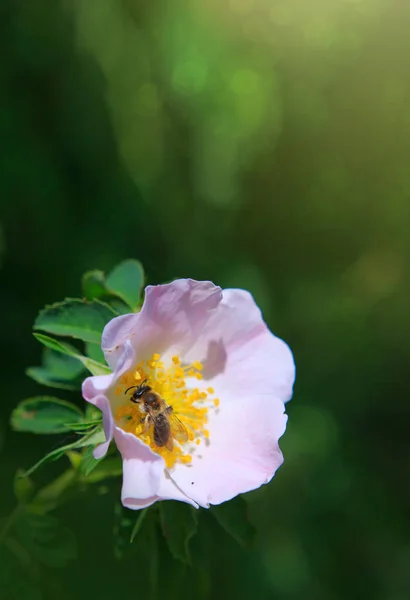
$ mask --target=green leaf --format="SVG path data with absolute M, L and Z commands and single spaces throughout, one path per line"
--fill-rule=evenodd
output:
M 129 314 L 130 312 L 130 306 L 118 297 L 112 296 L 110 296 L 106 301 L 113 310 L 119 315 Z
M 130 539 L 130 543 L 132 543 L 138 534 L 141 529 L 143 523 L 147 514 L 149 508 L 145 508 L 138 513 L 134 526 L 132 530 Z
M 142 267 L 138 261 L 128 260 L 117 266 L 111 273 L 106 281 L 104 272 L 97 270 L 86 273 L 83 277 L 83 291 L 87 300 L 100 300 L 107 304 L 118 314 L 128 314 L 131 308 L 134 310 L 139 304 L 139 299 L 141 295 L 142 286 L 138 282 L 139 280 L 143 281 L 143 272 Z
M 93 447 L 90 447 L 85 450 L 80 464 L 79 469 L 80 474 L 86 477 L 94 470 L 102 459 L 98 460 L 94 458 L 93 453 Z
M 98 270 L 95 270 L 84 273 L 82 280 L 82 285 L 83 293 L 87 300 L 102 299 L 107 293 L 105 286 L 105 275 L 103 271 Z
M 65 424 L 67 428 L 68 429 L 79 433 L 86 432 L 90 429 L 102 423 L 102 418 L 101 418 L 90 421 L 83 421 L 76 423 L 67 423 Z
M 167 542 L 170 551 L 173 557 L 180 560 L 186 564 L 190 564 L 189 543 L 190 539 L 195 535 L 197 528 L 197 516 L 194 508 L 182 502 L 170 501 L 165 501 L 160 503 L 160 518 L 162 530 Z
M 34 325 L 34 329 L 48 332 L 57 335 L 73 337 L 87 342 L 96 343 L 100 343 L 102 331 L 107 323 L 118 314 L 109 306 L 99 300 L 87 301 L 79 299 L 67 299 L 63 302 L 58 303 L 45 307 L 39 314 Z
M 15 430 L 20 431 L 30 432 L 38 434 L 50 434 L 61 433 L 71 430 L 64 424 L 68 422 L 80 422 L 83 417 L 81 410 L 73 404 L 57 398 L 48 396 L 40 396 L 22 400 L 11 414 L 11 425 Z
M 68 451 L 88 446 L 95 446 L 105 442 L 105 434 L 101 427 L 92 431 L 86 435 L 72 443 L 60 447 L 52 451 L 43 457 L 29 469 L 22 474 L 22 477 L 26 477 L 30 475 L 46 462 L 57 460 L 63 456 Z
M 249 522 L 246 502 L 242 497 L 238 496 L 237 497 L 220 505 L 210 507 L 210 512 L 215 518 L 222 528 L 243 547 L 249 547 L 253 543 L 255 532 L 253 525 Z
M 58 352 L 68 355 L 75 358 L 79 361 L 94 375 L 108 374 L 112 372 L 109 367 L 83 355 L 79 354 L 75 348 L 69 344 L 54 339 L 43 334 L 33 333 L 34 337 L 41 343 L 47 347 Z
M 104 354 L 99 344 L 87 343 L 85 345 L 85 352 L 87 356 L 88 357 L 94 360 L 103 364 L 105 363 L 105 359 Z
M 141 294 L 144 282 L 144 274 L 141 262 L 131 259 L 124 261 L 114 268 L 107 277 L 106 282 L 106 287 L 108 291 L 118 296 L 128 304 L 132 310 L 136 310 L 140 304 Z
M 122 459 L 119 457 L 112 457 L 91 461 L 88 463 L 84 477 L 84 481 L 87 483 L 98 483 L 108 478 L 117 477 L 121 476 L 123 471 Z
M 43 366 L 39 367 L 31 367 L 26 370 L 26 374 L 39 383 L 51 387 L 70 390 L 76 390 L 80 388 L 86 372 L 83 364 L 75 357 L 69 355 L 65 355 L 45 347 L 43 355 Z
M 75 347 L 70 344 L 56 340 L 46 335 L 37 333 L 33 333 L 33 336 L 45 346 L 50 349 L 60 353 L 75 357 L 78 356 L 78 351 Z
M 36 560 L 45 565 L 51 567 L 62 567 L 77 557 L 77 547 L 75 538 L 72 532 L 59 522 L 56 518 L 46 515 L 26 513 L 17 521 L 15 529 L 16 536 L 24 547 Z
M 57 377 L 55 377 L 46 369 L 42 367 L 30 367 L 25 370 L 27 376 L 28 376 L 41 385 L 49 387 L 72 391 L 80 389 L 82 380 L 84 379 L 84 377 L 75 381 L 71 383 L 66 381 L 61 380 Z

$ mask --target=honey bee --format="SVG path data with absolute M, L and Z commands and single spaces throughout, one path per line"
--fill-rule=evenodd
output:
M 144 423 L 144 431 L 147 431 L 150 426 L 153 425 L 154 441 L 157 446 L 162 447 L 166 447 L 169 451 L 173 451 L 173 438 L 180 442 L 186 442 L 188 439 L 188 433 L 184 425 L 173 412 L 173 408 L 169 405 L 148 385 L 146 385 L 146 378 L 141 384 L 129 387 L 125 393 L 134 388 L 134 392 L 130 398 L 132 402 L 139 404 L 142 410 L 147 415 L 141 419 Z

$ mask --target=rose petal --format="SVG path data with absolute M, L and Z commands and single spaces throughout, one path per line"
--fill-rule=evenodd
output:
M 107 452 L 108 448 L 113 436 L 114 428 L 114 421 L 112 415 L 111 408 L 108 400 L 106 396 L 102 395 L 95 397 L 93 404 L 101 410 L 103 417 L 103 425 L 106 441 L 95 448 L 93 452 L 94 459 L 99 459 L 103 457 Z
M 180 490 L 174 481 L 165 470 L 164 475 L 161 479 L 160 487 L 158 493 L 158 500 L 175 500 L 182 501 L 186 503 L 190 504 L 196 508 L 198 508 L 198 504 Z
M 134 350 L 129 340 L 126 340 L 119 350 L 115 369 L 114 373 L 105 375 L 92 376 L 85 379 L 82 385 L 82 394 L 85 400 L 95 405 L 94 397 L 103 394 L 108 397 L 110 393 L 110 389 L 121 377 L 125 373 L 130 370 L 136 360 Z
M 256 488 L 270 480 L 284 459 L 277 443 L 285 429 L 287 417 L 284 413 L 284 401 L 290 399 L 295 372 L 292 354 L 286 344 L 272 334 L 265 325 L 260 312 L 251 295 L 242 290 L 228 290 L 223 292 L 223 300 L 208 322 L 196 344 L 192 347 L 185 358 L 187 362 L 200 359 L 203 364 L 204 387 L 211 385 L 220 401 L 219 408 L 215 411 L 210 410 L 208 427 L 210 434 L 209 445 L 201 445 L 194 450 L 192 463 L 188 466 L 180 464 L 176 465 L 171 475 L 183 492 L 203 506 L 221 503 L 239 494 Z
M 106 438 L 106 441 L 95 448 L 93 454 L 96 459 L 102 458 L 106 453 L 113 436 L 114 422 L 112 412 L 112 408 L 110 404 L 111 388 L 122 375 L 124 373 L 130 369 L 135 360 L 134 351 L 129 341 L 126 341 L 121 350 L 121 354 L 118 360 L 115 373 L 106 375 L 94 376 L 88 378 L 83 382 L 82 389 L 82 394 L 85 400 L 96 406 L 102 411 L 103 419 L 103 426 Z
M 122 502 L 124 506 L 131 508 L 142 508 L 141 504 L 148 505 L 153 503 L 157 498 L 164 471 L 164 461 L 159 455 L 152 452 L 150 448 L 134 435 L 126 432 L 115 426 L 114 435 L 116 444 L 123 458 L 123 473 Z
M 84 399 L 92 404 L 96 405 L 96 398 L 102 393 L 106 393 L 109 388 L 110 388 L 114 381 L 114 374 L 108 374 L 106 375 L 92 376 L 85 379 L 82 385 L 82 394 Z
M 284 405 L 280 400 L 271 396 L 256 396 L 247 398 L 225 397 L 218 412 L 210 413 L 209 420 L 210 441 L 195 448 L 192 455 L 192 461 L 189 465 L 177 464 L 172 471 L 171 476 L 181 490 L 201 506 L 207 507 L 211 504 L 218 504 L 232 498 L 238 494 L 252 490 L 269 481 L 283 461 L 283 457 L 278 445 L 278 440 L 285 430 L 287 417 L 284 413 Z
M 147 286 L 146 291 L 144 305 L 139 313 L 115 318 L 106 325 L 102 338 L 102 347 L 108 363 L 114 369 L 119 358 L 122 344 L 129 339 L 134 347 L 139 361 L 155 353 L 163 354 L 170 349 L 177 354 L 187 350 L 196 340 L 222 297 L 221 289 L 210 282 L 199 282 L 189 279 L 180 279 L 169 284 L 154 286 Z
M 163 459 L 135 436 L 115 426 L 114 435 L 117 446 L 123 458 L 123 473 L 122 502 L 124 506 L 133 509 L 140 509 L 148 506 L 159 500 L 171 499 L 183 501 L 197 507 L 197 504 L 182 492 L 165 470 Z
M 288 346 L 280 339 L 270 332 L 263 320 L 261 313 L 250 294 L 243 290 L 223 290 L 223 299 L 205 326 L 195 345 L 187 353 L 184 358 L 188 362 L 198 360 L 204 363 L 203 378 L 217 390 L 217 394 L 222 394 L 222 389 L 217 389 L 220 385 L 232 393 L 244 396 L 255 393 L 271 393 L 286 402 L 292 395 L 292 388 L 295 376 L 295 367 L 292 354 Z
M 115 370 L 119 359 L 122 354 L 124 345 L 129 341 L 130 341 L 138 324 L 140 312 L 136 314 L 132 313 L 132 314 L 123 315 L 116 317 L 107 323 L 103 331 L 101 346 L 105 356 L 107 363 L 114 372 Z

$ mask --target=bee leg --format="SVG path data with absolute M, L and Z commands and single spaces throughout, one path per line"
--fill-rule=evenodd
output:
M 143 420 L 144 425 L 143 432 L 141 433 L 146 433 L 147 429 L 148 430 L 152 423 L 152 420 L 150 416 L 151 415 L 147 415 Z
M 167 406 L 167 409 L 166 407 L 165 411 L 167 414 L 171 414 L 173 411 L 173 407 L 171 406 Z

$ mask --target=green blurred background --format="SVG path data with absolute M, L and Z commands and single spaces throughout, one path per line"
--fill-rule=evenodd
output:
M 258 531 L 253 551 L 240 550 L 227 538 L 197 539 L 209 563 L 194 595 L 205 598 L 356 599 L 404 600 L 410 597 L 408 375 L 410 355 L 409 270 L 410 246 L 410 3 L 397 0 L 86 0 L 2 0 L 0 11 L 0 141 L 2 366 L 0 423 L 1 511 L 5 515 L 14 505 L 12 482 L 16 468 L 27 467 L 49 450 L 54 441 L 8 430 L 9 413 L 21 398 L 39 393 L 39 387 L 24 375 L 25 367 L 40 363 L 40 348 L 30 334 L 37 311 L 46 303 L 81 294 L 81 273 L 92 268 L 108 270 L 125 257 L 140 258 L 151 284 L 179 277 L 209 279 L 222 286 L 246 287 L 254 294 L 270 327 L 293 348 L 298 372 L 294 398 L 288 408 L 289 425 L 281 444 L 286 461 L 271 484 L 249 495 L 251 517 Z M 117 563 L 112 551 L 112 498 L 89 496 L 60 510 L 59 517 L 76 532 L 79 561 L 50 575 L 48 598 L 144 598 L 146 566 L 140 562 Z M 192 592 L 190 574 L 168 586 L 169 561 L 163 560 L 161 594 L 173 599 Z M 38 473 L 41 480 L 59 472 L 60 464 Z

